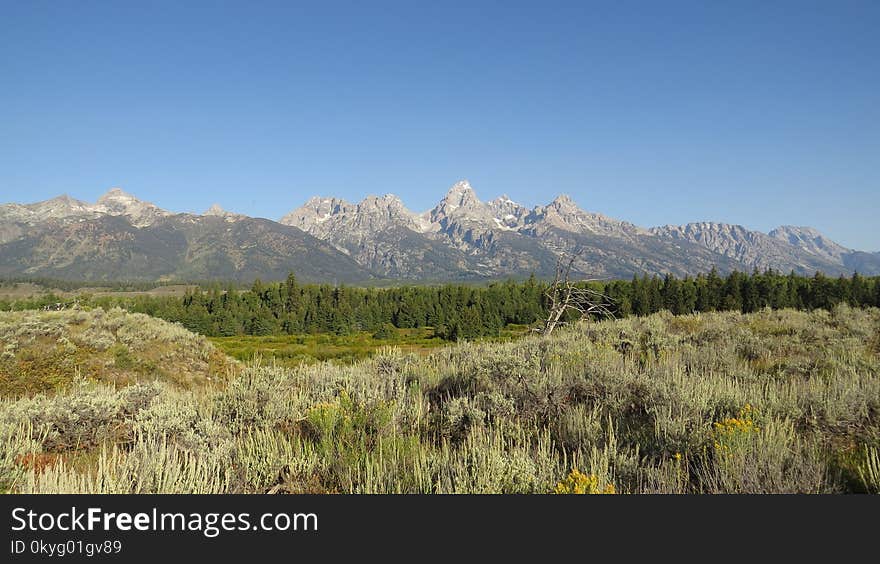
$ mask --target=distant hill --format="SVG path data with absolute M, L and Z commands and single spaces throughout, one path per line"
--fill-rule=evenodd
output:
M 366 284 L 387 281 L 475 281 L 503 277 L 552 276 L 558 255 L 565 252 L 581 251 L 574 268 L 579 276 L 598 278 L 628 278 L 635 274 L 694 274 L 716 268 L 722 273 L 734 270 L 772 269 L 809 275 L 820 270 L 828 275 L 880 274 L 880 254 L 850 250 L 809 227 L 780 226 L 767 234 L 731 224 L 703 222 L 647 228 L 579 208 L 571 198 L 561 195 L 544 205 L 529 209 L 503 196 L 484 203 L 466 180 L 454 184 L 436 206 L 423 213 L 410 212 L 396 195 L 370 196 L 356 204 L 332 197 L 314 197 L 276 222 L 229 212 L 214 204 L 202 215 L 169 212 L 115 188 L 91 204 L 65 196 L 31 204 L 0 205 L 0 276 L 96 281 L 125 280 L 170 281 L 220 279 L 242 281 L 280 279 L 293 270 L 302 281 Z

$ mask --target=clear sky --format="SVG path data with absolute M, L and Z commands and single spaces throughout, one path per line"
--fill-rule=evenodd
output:
M 505 192 L 527 206 L 544 203 L 558 193 L 569 193 L 582 207 L 647 226 L 705 220 L 732 222 L 765 231 L 779 224 L 813 225 L 848 247 L 880 251 L 880 1 L 659 2 L 446 1 L 368 2 L 22 1 L 0 0 L 0 201 L 34 201 L 65 193 L 91 202 L 113 185 L 174 211 L 202 211 L 215 201 L 233 211 L 276 219 L 314 194 L 357 200 L 368 194 L 396 193 L 415 210 L 429 209 L 455 181 L 466 177 L 484 200 Z

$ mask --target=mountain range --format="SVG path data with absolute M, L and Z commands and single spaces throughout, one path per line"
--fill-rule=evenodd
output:
M 880 254 L 848 249 L 809 227 L 782 226 L 765 233 L 730 224 L 705 222 L 647 228 L 581 209 L 565 194 L 544 205 L 528 209 L 504 195 L 484 203 L 466 180 L 453 185 L 435 207 L 423 213 L 411 212 L 395 195 L 369 196 L 357 204 L 333 197 L 314 197 L 276 221 L 228 212 L 214 204 L 204 214 L 172 213 L 114 187 L 92 204 L 65 195 L 37 203 L 0 205 L 0 276 L 93 280 L 224 280 L 281 279 L 293 270 L 302 280 L 369 284 L 395 280 L 416 282 L 475 281 L 501 277 L 552 276 L 559 254 L 578 250 L 580 254 L 574 266 L 579 276 L 604 279 L 628 278 L 636 274 L 694 274 L 715 268 L 720 272 L 772 269 L 808 275 L 820 271 L 828 275 L 880 274 Z

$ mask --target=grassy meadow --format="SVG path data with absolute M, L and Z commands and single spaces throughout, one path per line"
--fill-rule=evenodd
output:
M 384 347 L 394 347 L 403 353 L 411 353 L 424 356 L 451 342 L 438 336 L 432 327 L 408 329 L 395 328 L 389 324 L 380 332 L 361 331 L 346 335 L 338 335 L 326 333 L 287 335 L 212 337 L 208 338 L 220 351 L 239 361 L 250 363 L 255 362 L 286 367 L 329 361 L 339 364 L 351 364 L 371 357 Z M 530 329 L 526 326 L 510 325 L 501 331 L 498 337 L 483 337 L 478 342 L 504 342 L 526 335 Z
M 500 342 L 432 343 L 427 332 L 393 335 L 383 340 L 412 341 L 393 346 L 371 335 L 351 335 L 348 342 L 321 341 L 321 336 L 210 342 L 169 323 L 119 311 L 2 313 L 2 378 L 15 383 L 0 400 L 0 490 L 30 493 L 242 493 L 847 493 L 880 492 L 880 309 L 840 306 L 830 311 L 764 310 L 750 314 L 731 312 L 676 316 L 666 313 L 570 326 L 549 336 L 530 334 Z M 115 347 L 124 344 L 133 358 L 154 359 L 155 370 L 128 369 L 128 379 L 97 377 L 89 364 L 76 365 L 77 354 L 52 356 L 60 363 L 73 357 L 74 375 L 55 387 L 37 391 L 22 385 L 22 356 L 38 346 L 53 351 L 64 340 L 99 357 L 106 370 L 116 361 Z M 313 354 L 297 348 L 356 347 L 347 357 Z M 244 360 L 212 365 L 220 349 Z M 182 379 L 167 367 L 192 365 L 190 376 Z M 148 335 L 137 337 L 140 327 L 151 328 Z

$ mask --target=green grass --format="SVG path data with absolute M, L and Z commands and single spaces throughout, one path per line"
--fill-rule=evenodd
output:
M 385 345 L 366 358 L 349 363 L 317 362 L 287 366 L 253 363 L 230 380 L 191 390 L 159 381 L 120 387 L 94 381 L 76 382 L 58 392 L 0 401 L 0 490 L 30 493 L 247 493 L 411 493 L 545 493 L 556 492 L 677 493 L 877 493 L 880 440 L 880 356 L 875 341 L 880 329 L 880 310 L 839 307 L 830 312 L 763 311 L 747 315 L 729 312 L 676 317 L 668 314 L 570 326 L 548 336 L 532 335 L 495 342 L 463 343 L 433 348 L 427 355 Z M 349 341 L 303 342 L 302 346 L 350 346 L 358 338 L 364 351 L 377 344 L 365 336 L 351 336 Z
M 226 354 L 240 361 L 251 362 L 258 360 L 265 364 L 291 368 L 304 364 L 329 361 L 339 364 L 349 364 L 369 358 L 384 347 L 394 346 L 404 353 L 424 355 L 451 343 L 436 336 L 432 327 L 412 329 L 390 329 L 387 338 L 377 338 L 373 332 L 357 332 L 349 335 L 317 334 L 257 336 L 209 337 L 209 341 Z M 482 338 L 480 342 L 505 342 L 528 334 L 528 327 L 512 325 L 502 330 L 497 337 Z

